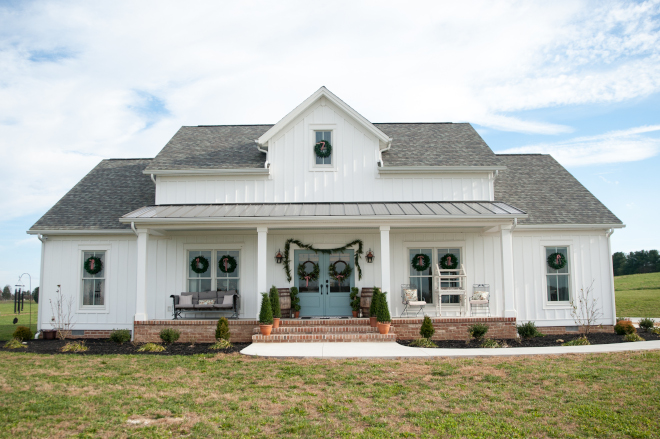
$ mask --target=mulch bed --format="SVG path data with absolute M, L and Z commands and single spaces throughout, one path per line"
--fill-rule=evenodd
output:
M 6 349 L 3 347 L 5 342 L 0 342 L 0 350 L 4 351 L 37 353 L 42 354 L 62 354 L 85 355 L 112 355 L 121 354 L 150 355 L 181 355 L 214 354 L 219 353 L 224 354 L 228 354 L 240 352 L 244 348 L 252 343 L 233 343 L 233 347 L 225 350 L 210 350 L 209 347 L 213 344 L 205 343 L 176 343 L 169 345 L 164 345 L 166 349 L 164 352 L 138 352 L 137 350 L 141 344 L 134 344 L 130 342 L 124 343 L 120 345 L 108 339 L 89 339 L 85 340 L 85 345 L 89 348 L 86 352 L 76 353 L 70 352 L 64 353 L 60 351 L 66 342 L 71 341 L 49 340 L 38 339 L 28 341 L 28 348 L 18 349 Z
M 560 335 L 549 335 L 528 339 L 509 339 L 505 340 L 497 339 L 498 342 L 505 341 L 509 347 L 538 347 L 561 346 L 561 344 L 580 337 L 580 334 L 564 334 Z M 591 344 L 601 344 L 624 343 L 624 336 L 613 333 L 592 333 L 587 338 Z M 431 340 L 436 344 L 438 348 L 481 348 L 481 341 L 472 341 L 468 343 L 463 340 Z M 638 334 L 647 341 L 660 340 L 660 336 L 648 332 L 638 331 Z M 397 343 L 407 346 L 413 341 L 411 340 L 397 340 Z

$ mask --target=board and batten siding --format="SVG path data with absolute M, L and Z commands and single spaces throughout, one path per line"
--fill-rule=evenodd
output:
M 309 202 L 400 201 L 493 201 L 493 173 L 451 174 L 378 175 L 378 140 L 365 130 L 352 118 L 339 109 L 326 101 L 325 106 L 319 102 L 291 124 L 269 143 L 270 176 L 251 177 L 231 176 L 157 176 L 156 204 L 258 203 Z M 333 160 L 336 164 L 332 170 L 322 170 L 314 167 L 313 134 L 315 129 L 333 131 Z

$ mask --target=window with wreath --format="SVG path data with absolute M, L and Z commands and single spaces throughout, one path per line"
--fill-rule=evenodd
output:
M 415 249 L 409 249 L 410 281 L 410 285 L 417 289 L 419 300 L 424 300 L 428 304 L 433 303 L 433 249 L 428 248 L 426 249 L 419 248 Z
M 105 251 L 83 251 L 83 258 L 82 283 L 82 307 L 101 307 L 105 306 L 105 275 L 106 271 L 105 266 Z
M 556 247 L 545 247 L 546 261 L 545 259 L 546 271 L 547 301 L 553 303 L 568 303 L 570 300 L 570 276 L 568 247 Z
M 314 148 L 315 156 L 315 160 L 316 165 L 332 165 L 332 131 L 315 131 L 315 143 Z
M 188 253 L 188 292 L 196 292 L 214 290 L 239 290 L 240 274 L 240 250 L 190 250 Z
M 458 269 L 462 263 L 461 254 L 461 248 L 437 248 L 437 258 L 438 264 L 441 264 L 443 260 L 450 267 L 454 266 Z M 461 295 L 443 295 L 441 303 L 446 304 L 460 304 Z M 458 278 L 454 281 L 450 279 L 442 281 L 440 287 L 443 288 L 456 288 L 460 287 L 460 283 Z M 450 275 L 454 274 L 458 275 L 458 271 L 454 272 L 450 272 L 444 273 Z

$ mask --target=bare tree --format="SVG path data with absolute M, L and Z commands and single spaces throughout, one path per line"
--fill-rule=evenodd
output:
M 593 288 L 594 280 L 587 288 L 583 287 L 577 295 L 570 300 L 571 310 L 571 315 L 577 325 L 585 328 L 585 334 L 589 334 L 592 326 L 595 326 L 595 322 L 603 316 L 601 308 L 597 306 L 598 299 L 593 296 Z
M 63 341 L 67 336 L 71 334 L 71 331 L 74 325 L 73 319 L 74 315 L 73 307 L 74 301 L 73 297 L 67 297 L 62 293 L 60 284 L 56 291 L 56 299 L 55 303 L 49 298 L 52 313 L 51 324 L 57 331 L 57 337 Z

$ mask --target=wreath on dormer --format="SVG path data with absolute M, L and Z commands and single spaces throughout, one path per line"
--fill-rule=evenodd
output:
M 314 149 L 316 156 L 323 158 L 329 157 L 330 156 L 332 151 L 332 147 L 330 143 L 326 140 L 321 140 L 315 144 Z

